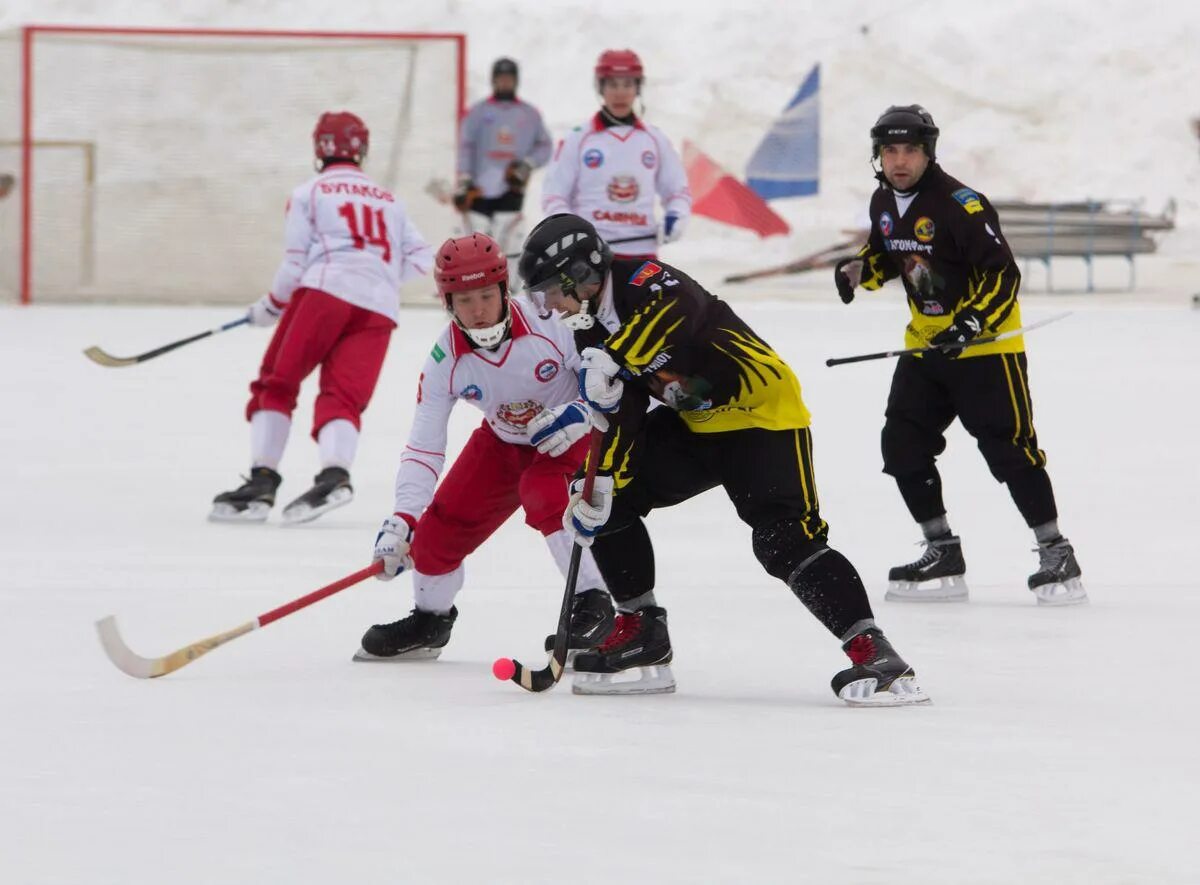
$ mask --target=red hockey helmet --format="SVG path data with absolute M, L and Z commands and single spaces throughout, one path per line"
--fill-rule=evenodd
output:
M 644 77 L 642 62 L 635 51 L 628 49 L 611 49 L 603 51 L 597 61 L 595 68 L 595 75 L 596 85 L 598 91 L 603 80 L 609 77 L 633 77 L 640 85 Z
M 324 112 L 317 122 L 313 132 L 314 155 L 319 162 L 329 160 L 348 160 L 360 165 L 367 154 L 369 142 L 369 131 L 363 121 L 356 115 L 348 111 Z
M 504 340 L 511 322 L 511 313 L 508 306 L 508 269 L 507 258 L 496 241 L 486 234 L 474 233 L 469 235 L 446 240 L 437 251 L 434 272 L 437 289 L 456 325 L 479 347 L 494 348 Z M 498 283 L 505 303 L 498 324 L 482 329 L 467 329 L 453 312 L 451 293 L 483 288 Z

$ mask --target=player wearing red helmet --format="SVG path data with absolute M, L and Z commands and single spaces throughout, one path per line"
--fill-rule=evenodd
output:
M 251 425 L 251 471 L 243 486 L 215 497 L 210 520 L 259 523 L 267 518 L 282 480 L 278 470 L 291 427 L 291 419 L 302 380 L 320 365 L 320 388 L 315 404 L 312 434 L 319 447 L 321 468 L 311 488 L 284 509 L 284 522 L 305 522 L 353 499 L 348 473 L 355 455 L 362 414 L 371 398 L 397 317 L 399 286 L 404 280 L 428 272 L 433 254 L 393 194 L 370 179 L 360 168 L 369 148 L 369 130 L 358 116 L 345 111 L 322 113 L 312 134 L 317 175 L 292 191 L 285 216 L 285 255 L 269 292 L 248 308 L 248 317 L 255 326 L 278 325 L 267 349 L 245 413 Z
M 508 294 L 508 262 L 496 241 L 481 233 L 443 242 L 436 255 L 435 280 L 451 320 L 433 346 L 418 382 L 416 413 L 396 478 L 394 514 L 385 520 L 375 540 L 374 558 L 384 562 L 383 581 L 411 569 L 415 586 L 415 606 L 410 615 L 396 622 L 370 627 L 355 660 L 407 660 L 437 657 L 447 642 L 458 611 L 452 604 L 465 579 L 463 561 L 520 507 L 528 525 L 543 534 L 555 560 L 565 575 L 573 542 L 560 520 L 568 500 L 567 483 L 585 459 L 590 419 L 586 407 L 576 401 L 579 361 L 570 332 L 556 318 L 539 316 L 526 298 Z M 587 648 L 602 642 L 614 621 L 611 603 L 592 558 L 587 554 L 581 561 L 572 621 L 572 648 Z M 478 407 L 486 416 L 440 484 L 436 485 L 444 465 L 449 415 L 458 399 Z
M 632 49 L 610 49 L 601 53 L 594 68 L 595 85 L 603 106 L 587 125 L 575 129 L 558 145 L 543 187 L 542 208 L 546 214 L 571 213 L 587 218 L 605 240 L 615 244 L 619 257 L 654 257 L 659 242 L 672 242 L 682 236 L 691 213 L 691 196 L 684 167 L 670 142 L 658 128 L 643 121 L 635 111 L 645 78 L 641 59 Z M 655 195 L 662 204 L 664 218 L 660 227 L 655 210 Z

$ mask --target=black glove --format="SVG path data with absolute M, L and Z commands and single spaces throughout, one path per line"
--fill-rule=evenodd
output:
M 531 173 L 531 165 L 523 160 L 513 160 L 508 166 L 505 173 L 505 180 L 510 190 L 519 193 L 523 192 Z
M 965 308 L 955 314 L 951 325 L 933 337 L 929 345 L 942 348 L 941 352 L 951 359 L 961 356 L 963 345 L 979 336 L 983 329 L 983 321 L 981 316 L 976 310 Z
M 452 199 L 453 204 L 459 212 L 468 212 L 475 200 L 480 196 L 481 192 L 474 184 L 471 178 L 463 175 L 459 180 L 457 188 L 454 193 Z
M 855 261 L 861 261 L 861 259 L 854 257 L 839 260 L 835 266 L 835 283 L 839 295 L 844 304 L 848 304 L 855 298 L 855 287 L 842 271 L 843 267 Z

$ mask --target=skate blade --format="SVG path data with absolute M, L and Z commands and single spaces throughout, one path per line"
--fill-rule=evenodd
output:
M 1085 604 L 1089 601 L 1086 591 L 1079 578 L 1071 578 L 1064 582 L 1059 582 L 1043 585 L 1033 590 L 1038 606 L 1063 606 Z
M 443 648 L 421 648 L 392 656 L 376 656 L 361 648 L 353 656 L 352 661 L 357 662 L 382 663 L 399 663 L 429 661 L 438 660 Z
M 885 594 L 885 600 L 907 602 L 968 602 L 969 590 L 963 575 L 959 575 L 929 580 L 925 582 L 891 581 Z M 931 585 L 932 580 L 938 580 L 937 586 L 921 586 L 921 584 Z
M 883 707 L 925 704 L 931 703 L 931 699 L 917 684 L 914 676 L 902 676 L 894 680 L 886 691 L 876 691 L 877 679 L 870 677 L 854 681 L 843 687 L 838 696 L 851 707 Z
M 269 515 L 271 507 L 263 502 L 252 502 L 243 509 L 239 510 L 233 505 L 224 502 L 214 504 L 208 516 L 208 520 L 212 522 L 239 523 L 258 523 L 265 522 Z
M 614 674 L 585 672 L 576 671 L 572 686 L 572 693 L 579 695 L 612 695 L 673 693 L 676 689 L 676 683 L 669 665 L 658 665 L 631 669 Z
M 333 490 L 322 505 L 314 507 L 305 503 L 295 502 L 284 509 L 283 514 L 283 525 L 288 526 L 300 524 L 314 520 L 325 513 L 349 503 L 353 500 L 353 491 L 347 487 Z

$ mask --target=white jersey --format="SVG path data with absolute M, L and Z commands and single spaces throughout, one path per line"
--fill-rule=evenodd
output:
M 396 479 L 395 511 L 418 519 L 432 499 L 436 482 L 444 467 L 449 415 L 457 400 L 465 400 L 481 410 L 489 427 L 503 442 L 530 446 L 527 428 L 528 421 L 544 408 L 562 405 L 577 399 L 579 358 L 571 331 L 556 317 L 542 318 L 525 296 L 513 296 L 510 301 L 512 320 L 510 337 L 494 351 L 473 348 L 464 333 L 452 321 L 439 337 L 426 361 L 419 380 L 415 416 Z
M 317 288 L 346 302 L 398 320 L 399 285 L 410 278 L 428 273 L 435 254 L 406 215 L 403 205 L 388 191 L 374 183 L 359 167 L 349 164 L 334 164 L 293 191 L 286 211 L 285 256 L 275 276 L 270 294 L 278 301 L 287 304 L 297 287 Z
M 645 233 L 645 240 L 617 243 L 612 247 L 617 254 L 637 255 L 655 252 L 658 227 L 655 211 L 655 194 L 661 199 L 665 213 L 676 213 L 684 223 L 691 212 L 692 200 L 685 171 L 678 154 L 660 129 L 638 119 L 633 126 L 606 126 L 599 113 L 585 126 L 575 129 L 559 143 L 542 187 L 542 210 L 548 214 L 570 212 L 590 220 L 603 239 L 612 242 Z

